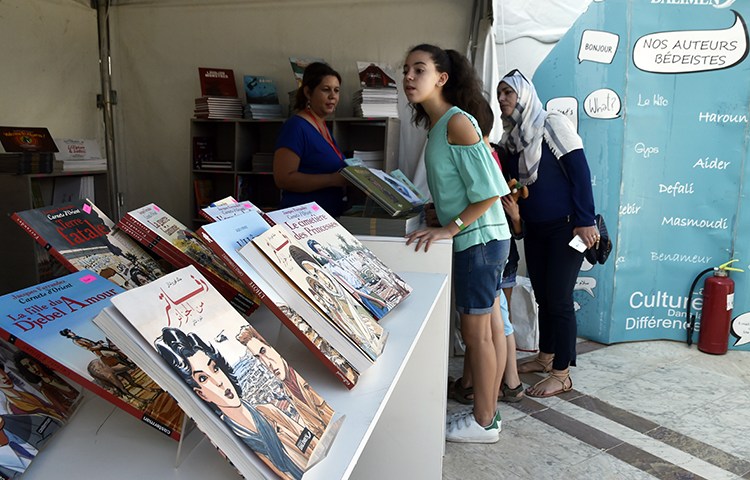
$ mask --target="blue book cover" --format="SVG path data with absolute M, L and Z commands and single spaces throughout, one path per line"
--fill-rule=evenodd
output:
M 271 78 L 263 76 L 245 75 L 243 79 L 244 88 L 247 104 L 278 104 L 279 102 L 276 86 Z
M 93 318 L 105 307 L 111 305 L 111 298 L 125 291 L 116 284 L 88 270 L 82 270 L 63 277 L 20 290 L 0 297 L 0 309 L 3 313 L 0 329 L 0 336 L 36 359 L 68 377 L 126 411 L 173 438 L 179 439 L 183 415 L 176 402 L 115 346 L 93 322 Z

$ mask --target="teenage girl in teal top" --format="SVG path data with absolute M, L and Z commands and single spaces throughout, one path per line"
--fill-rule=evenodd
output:
M 474 410 L 466 415 L 452 418 L 447 427 L 447 441 L 478 443 L 498 442 L 501 425 L 496 403 L 505 366 L 506 344 L 498 297 L 501 293 L 500 280 L 509 249 L 510 234 L 500 197 L 510 193 L 470 112 L 476 112 L 483 99 L 480 81 L 467 59 L 457 52 L 423 44 L 411 49 L 405 61 L 403 85 L 405 94 L 414 110 L 413 123 L 429 128 L 425 157 L 428 184 L 441 227 L 420 230 L 407 236 L 407 245 L 416 242 L 416 250 L 428 250 L 432 241 L 453 238 L 453 278 L 457 306 L 461 319 L 461 333 L 466 346 L 466 357 L 472 367 L 474 390 Z

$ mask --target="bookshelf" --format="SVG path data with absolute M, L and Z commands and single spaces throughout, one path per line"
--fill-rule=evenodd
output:
M 263 210 L 272 210 L 278 208 L 281 193 L 275 185 L 272 173 L 272 158 L 277 138 L 284 120 L 256 120 L 252 119 L 214 120 L 192 118 L 190 126 L 191 148 L 190 203 L 194 230 L 206 221 L 197 215 L 200 207 L 196 191 L 207 192 L 206 201 L 214 201 L 230 195 L 241 201 L 249 200 Z M 347 156 L 351 156 L 354 150 L 384 150 L 384 170 L 390 171 L 398 167 L 398 155 L 400 122 L 398 118 L 370 118 L 348 117 L 331 119 L 327 122 L 342 152 Z M 210 168 L 200 168 L 198 159 L 210 158 L 214 165 Z
M 108 188 L 107 172 L 88 173 L 83 171 L 74 173 L 61 173 L 14 175 L 0 174 L 0 190 L 3 194 L 0 223 L 0 236 L 3 240 L 6 251 L 11 252 L 0 265 L 0 294 L 5 294 L 68 273 L 57 261 L 53 259 L 20 227 L 9 218 L 12 213 L 52 204 L 54 190 L 57 179 L 65 180 L 92 176 L 94 180 L 94 203 L 109 216 L 110 212 Z

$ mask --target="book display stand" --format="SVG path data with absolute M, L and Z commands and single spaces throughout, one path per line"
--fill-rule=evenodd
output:
M 432 245 L 429 252 L 416 252 L 401 239 L 382 237 L 360 237 L 361 241 L 382 260 L 407 271 L 399 273 L 409 285 L 417 286 L 408 299 L 380 322 L 391 332 L 383 355 L 362 377 L 354 389 L 348 391 L 264 306 L 250 317 L 254 327 L 297 369 L 336 410 L 347 416 L 326 458 L 305 473 L 304 480 L 408 478 L 441 478 L 446 406 L 445 385 L 447 376 L 450 291 L 449 277 L 451 265 L 452 245 L 450 241 L 441 241 Z M 71 478 L 94 474 L 115 480 L 133 477 L 187 479 L 210 478 L 240 478 L 239 474 L 215 450 L 208 439 L 195 428 L 179 444 L 95 397 L 89 396 L 69 425 L 58 434 L 25 473 L 24 479 Z M 259 462 L 256 479 L 277 477 Z

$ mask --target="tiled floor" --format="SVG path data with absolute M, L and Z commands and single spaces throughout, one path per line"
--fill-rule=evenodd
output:
M 447 444 L 443 467 L 443 480 L 548 479 L 750 479 L 750 353 L 733 351 L 719 356 L 705 354 L 682 343 L 663 341 L 629 343 L 605 346 L 586 341 L 579 343 L 578 367 L 571 369 L 575 389 L 561 396 L 545 399 L 526 398 L 518 404 L 499 403 L 503 419 L 501 440 L 494 445 Z M 454 357 L 450 363 L 450 372 L 455 378 L 461 375 L 462 357 Z M 522 376 L 525 384 L 533 383 L 542 377 L 531 374 Z M 449 399 L 449 412 L 466 407 Z

